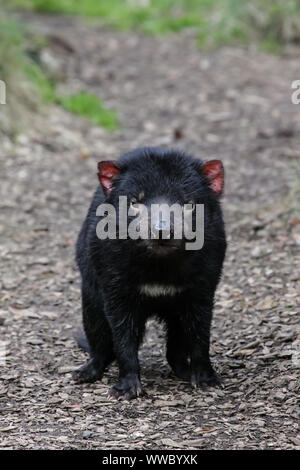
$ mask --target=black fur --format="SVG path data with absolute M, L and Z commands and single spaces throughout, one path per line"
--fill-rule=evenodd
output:
M 120 174 L 114 181 L 113 190 L 106 196 L 99 184 L 78 238 L 76 258 L 82 277 L 82 296 L 83 324 L 90 351 L 90 360 L 73 375 L 78 382 L 92 382 L 102 378 L 104 370 L 116 359 L 119 367 L 119 378 L 115 386 L 110 390 L 110 394 L 119 399 L 130 399 L 142 394 L 138 357 L 138 349 L 143 337 L 146 321 L 153 313 L 166 323 L 167 335 L 167 359 L 175 374 L 180 378 L 191 382 L 194 386 L 218 384 L 218 378 L 212 367 L 209 356 L 210 329 L 215 291 L 220 278 L 226 247 L 224 225 L 219 200 L 203 171 L 203 164 L 200 160 L 176 151 L 153 148 L 142 148 L 125 154 L 118 161 Z M 171 203 L 175 202 L 186 203 L 191 200 L 205 205 L 205 239 L 203 248 L 197 251 L 185 251 L 182 244 L 164 254 L 157 254 L 155 250 L 149 250 L 149 242 L 144 240 L 99 240 L 96 234 L 96 226 L 100 219 L 96 215 L 97 206 L 105 201 L 117 205 L 119 194 L 136 198 L 141 191 L 145 192 L 144 203 L 148 204 L 157 197 L 163 196 Z M 140 286 L 154 284 L 179 286 L 184 290 L 172 296 L 151 297 L 140 292 Z M 87 344 L 82 339 L 81 346 L 86 348 Z
M 78 328 L 78 329 L 75 334 L 75 338 L 80 348 L 84 351 L 90 353 L 90 347 L 88 341 L 88 340 L 84 331 L 82 328 Z

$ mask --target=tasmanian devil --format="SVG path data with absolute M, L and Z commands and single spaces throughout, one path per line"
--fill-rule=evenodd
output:
M 220 201 L 224 183 L 224 169 L 220 160 L 203 161 L 176 150 L 167 150 L 149 147 L 134 150 L 122 156 L 117 161 L 103 161 L 98 164 L 100 185 L 96 191 L 77 241 L 76 258 L 82 277 L 82 302 L 84 334 L 78 338 L 79 345 L 90 353 L 90 360 L 73 374 L 76 382 L 91 382 L 101 379 L 105 369 L 116 359 L 119 369 L 118 381 L 110 390 L 110 395 L 119 399 L 132 399 L 142 394 L 138 353 L 148 317 L 154 314 L 165 323 L 167 338 L 167 361 L 176 375 L 196 386 L 219 384 L 219 379 L 211 364 L 209 354 L 210 329 L 215 291 L 220 278 L 226 249 L 225 233 Z M 173 205 L 177 210 L 167 212 Z

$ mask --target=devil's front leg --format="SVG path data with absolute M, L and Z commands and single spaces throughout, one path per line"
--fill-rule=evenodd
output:
M 189 338 L 186 333 L 186 329 L 185 324 L 182 318 L 177 315 L 173 313 L 167 317 L 166 321 L 167 327 L 167 352 L 166 356 L 169 364 L 176 376 L 183 380 L 190 381 L 189 344 Z
M 210 296 L 202 296 L 196 293 L 189 296 L 188 300 L 186 301 L 185 320 L 185 333 L 188 339 L 190 360 L 190 381 L 193 386 L 212 386 L 220 384 L 220 379 L 212 367 L 209 354 L 210 340 L 210 332 L 213 308 L 213 294 Z
M 111 331 L 108 323 L 105 317 L 103 309 L 103 301 L 99 287 L 96 283 L 88 283 L 83 280 L 82 287 L 82 298 L 83 320 L 83 324 L 90 354 L 90 359 L 79 369 L 73 373 L 74 380 L 78 383 L 89 382 L 93 382 L 102 378 L 104 371 L 114 359 L 113 345 Z
M 114 350 L 119 369 L 119 377 L 117 382 L 109 391 L 110 396 L 120 400 L 129 400 L 142 395 L 142 389 L 140 381 L 140 370 L 138 356 L 138 349 L 143 336 L 145 325 L 145 321 L 140 310 L 137 298 L 133 298 L 128 296 L 121 296 L 120 293 L 111 300 L 105 301 L 105 308 L 106 316 L 111 328 L 113 341 Z

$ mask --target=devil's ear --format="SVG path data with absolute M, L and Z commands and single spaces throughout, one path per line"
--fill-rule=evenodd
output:
M 98 177 L 102 187 L 105 194 L 109 194 L 112 191 L 114 179 L 118 176 L 120 172 L 120 168 L 118 162 L 116 162 L 112 160 L 106 160 L 98 163 Z
M 118 176 L 120 172 L 120 168 L 118 162 L 112 161 L 102 161 L 98 163 L 98 177 L 103 189 L 105 194 L 108 195 L 111 191 L 113 187 L 113 183 L 114 179 Z
M 211 188 L 217 196 L 221 196 L 223 191 L 224 185 L 224 168 L 221 160 L 212 160 L 205 163 L 204 164 L 203 169 L 202 169 L 204 174 L 207 178 L 209 182 Z

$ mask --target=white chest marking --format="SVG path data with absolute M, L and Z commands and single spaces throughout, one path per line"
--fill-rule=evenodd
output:
M 184 291 L 184 288 L 179 286 L 170 285 L 158 284 L 145 284 L 140 287 L 140 292 L 145 295 L 153 297 L 166 296 L 173 296 L 180 293 Z

